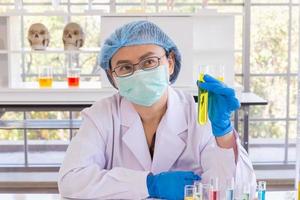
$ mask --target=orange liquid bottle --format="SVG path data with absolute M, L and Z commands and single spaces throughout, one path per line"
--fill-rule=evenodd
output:
M 48 77 L 40 77 L 39 80 L 39 84 L 40 88 L 51 88 L 52 86 L 53 79 Z

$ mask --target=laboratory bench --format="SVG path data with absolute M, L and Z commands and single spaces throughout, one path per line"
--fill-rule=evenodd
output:
M 0 199 L 7 200 L 52 200 L 71 200 L 67 198 L 63 198 L 58 194 L 36 194 L 38 193 L 33 194 L 29 194 L 11 193 L 2 193 L 4 194 L 0 194 Z M 294 191 L 267 191 L 266 194 L 266 200 L 295 200 L 296 196 L 296 192 Z M 72 199 L 75 200 L 77 199 Z
M 96 88 L 100 86 L 93 84 L 94 88 L 64 88 L 60 87 L 48 89 L 30 88 L 0 89 L 0 118 L 5 112 L 12 111 L 17 111 L 21 112 L 32 111 L 80 111 L 85 108 L 91 106 L 96 101 L 112 95 L 118 91 L 112 88 Z M 243 132 L 242 139 L 245 149 L 248 150 L 249 136 L 249 106 L 267 105 L 267 101 L 254 93 L 248 92 L 237 92 L 237 96 L 241 103 L 241 110 L 243 113 Z M 53 122 L 46 122 L 42 123 L 40 120 L 38 125 L 34 120 L 30 121 L 31 120 L 20 122 L 10 122 L 0 121 L 0 128 L 37 128 L 57 128 L 76 129 L 80 127 L 80 122 L 70 119 L 70 120 L 58 122 L 57 124 L 53 124 Z M 192 94 L 197 102 L 197 91 L 195 88 L 185 87 L 175 87 Z M 234 125 L 236 130 L 238 131 L 238 125 L 239 119 L 238 112 L 235 112 L 234 117 Z

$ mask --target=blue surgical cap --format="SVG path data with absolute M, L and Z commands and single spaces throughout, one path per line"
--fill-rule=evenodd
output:
M 121 27 L 117 29 L 107 38 L 102 46 L 101 50 L 101 54 L 98 56 L 100 65 L 106 72 L 108 78 L 112 85 L 114 85 L 112 80 L 108 73 L 110 66 L 111 59 L 113 56 L 120 48 L 128 46 L 138 45 L 153 44 L 157 45 L 161 47 L 166 51 L 167 55 L 171 52 L 175 53 L 174 54 L 175 60 L 174 72 L 170 77 L 170 82 L 174 83 L 178 76 L 181 66 L 181 55 L 177 47 L 170 37 L 161 30 L 157 25 L 153 23 L 148 21 L 143 20 L 141 21 L 136 21 L 126 24 Z

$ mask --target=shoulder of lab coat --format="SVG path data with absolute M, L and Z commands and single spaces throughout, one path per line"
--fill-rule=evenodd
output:
M 64 160 L 59 172 L 59 176 L 58 185 L 60 193 L 63 197 L 69 198 L 88 199 L 142 199 L 148 197 L 148 192 L 146 184 L 146 179 L 149 172 L 145 171 L 141 171 L 118 167 L 111 169 L 107 169 L 107 160 L 105 155 L 107 138 L 108 136 L 104 134 L 112 131 L 105 130 L 112 127 L 110 123 L 114 123 L 110 119 L 118 120 L 117 116 L 112 116 L 114 112 L 112 110 L 117 109 L 120 98 L 117 94 L 112 97 L 96 102 L 93 106 L 82 111 L 83 121 L 78 133 L 72 140 L 69 146 Z

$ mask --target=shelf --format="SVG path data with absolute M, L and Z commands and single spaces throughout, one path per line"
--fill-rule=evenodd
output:
M 37 12 L 29 12 L 25 10 L 10 10 L 5 13 L 1 13 L 0 16 L 0 17 L 3 16 L 59 16 L 63 17 L 74 16 L 100 16 L 104 14 L 106 13 L 104 11 L 96 10 L 86 10 L 83 12 L 78 12 L 78 13 L 61 11 L 55 11 Z
M 58 82 L 54 81 L 53 83 L 53 87 L 49 88 L 40 88 L 38 82 L 26 82 L 20 83 L 12 88 L 18 90 L 18 89 L 33 90 L 44 90 L 48 91 L 57 90 L 62 90 L 62 91 L 66 90 L 73 91 L 77 91 L 82 89 L 86 90 L 87 89 L 97 89 L 95 90 L 101 89 L 101 82 L 88 82 L 82 81 L 81 80 L 80 85 L 78 88 L 74 87 L 75 88 L 69 88 L 67 84 L 67 81 L 62 81 Z
M 0 54 L 17 53 L 24 53 L 29 54 L 33 53 L 38 54 L 46 54 L 50 53 L 54 54 L 59 53 L 73 54 L 86 53 L 98 53 L 100 52 L 100 48 L 87 48 L 85 49 L 83 48 L 77 51 L 77 50 L 74 51 L 66 50 L 58 48 L 49 48 L 45 50 L 32 50 L 29 48 L 24 48 L 26 49 L 14 50 L 0 50 Z
M 193 13 L 181 13 L 173 11 L 163 11 L 160 13 L 156 13 L 140 12 L 132 13 L 130 10 L 126 13 L 109 13 L 104 10 L 86 10 L 83 12 L 76 12 L 57 11 L 35 12 L 29 12 L 26 10 L 21 11 L 17 10 L 11 10 L 5 13 L 0 14 L 0 16 L 60 16 L 64 17 L 73 16 L 120 16 L 129 17 L 146 16 L 151 17 L 172 16 L 177 16 L 182 17 L 187 16 L 185 17 L 197 16 L 201 17 L 202 16 L 206 16 L 217 17 L 224 16 L 241 15 L 241 13 L 224 13 L 218 12 L 217 13 L 215 9 L 202 9 L 197 12 Z

